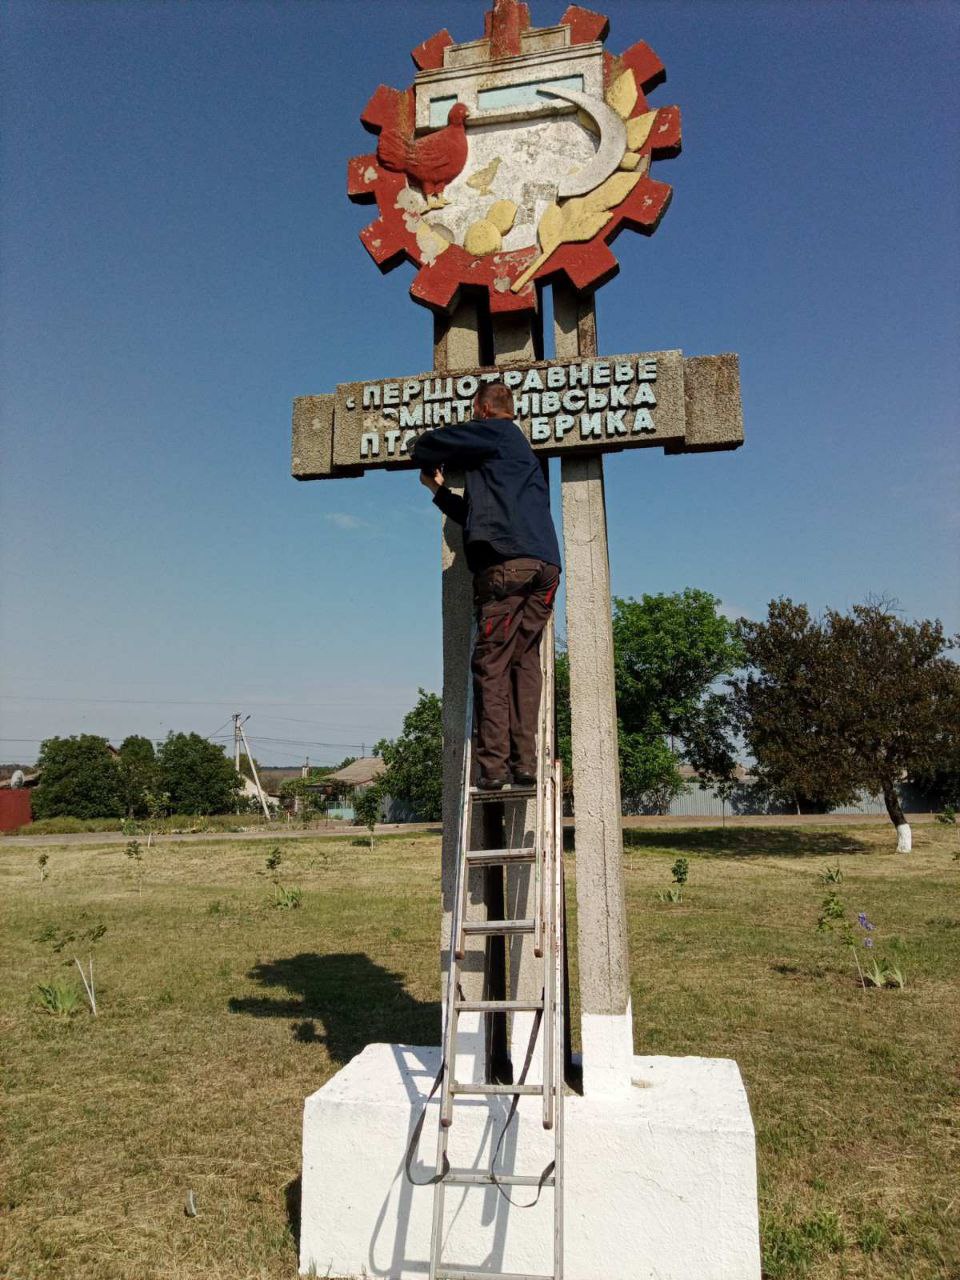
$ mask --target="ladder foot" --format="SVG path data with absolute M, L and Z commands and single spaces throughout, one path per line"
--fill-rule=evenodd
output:
M 551 766 L 553 704 L 552 631 L 543 650 L 543 696 L 538 732 L 536 785 L 516 784 L 493 792 L 470 786 L 471 762 L 469 693 L 460 818 L 459 855 L 451 931 L 440 1105 L 429 1272 L 430 1280 L 563 1280 L 563 992 L 562 771 L 558 761 Z M 442 1262 L 446 1188 L 504 1189 L 510 1187 L 535 1188 L 537 1201 L 544 1187 L 552 1191 L 553 1229 L 553 1270 L 549 1273 L 490 1271 L 481 1265 Z M 516 1115 L 523 1095 L 538 1096 L 537 1117 L 552 1135 L 553 1158 L 540 1173 L 501 1172 L 490 1168 L 451 1168 L 447 1157 L 452 1124 L 460 1099 L 499 1096 L 509 1099 L 507 1123 Z M 497 1082 L 458 1082 L 455 1074 L 460 1015 L 467 1013 L 489 1015 L 536 1014 L 525 1064 L 517 1083 L 499 1083 L 510 1072 L 496 1071 Z M 530 947 L 544 976 L 539 998 L 507 999 L 502 986 L 488 988 L 489 998 L 467 998 L 462 985 L 462 967 L 468 947 L 485 938 L 509 938 L 530 935 Z M 531 917 L 468 919 L 470 873 L 483 868 L 505 868 L 518 864 L 530 866 Z M 523 819 L 523 835 L 496 835 L 495 841 L 511 848 L 469 849 L 476 802 L 497 804 L 496 822 Z M 525 1081 L 538 1037 L 542 1048 L 542 1082 Z M 535 807 L 518 808 L 516 802 L 536 797 Z M 507 917 L 506 905 L 494 909 L 495 915 Z M 485 978 L 491 979 L 489 954 L 485 964 Z M 523 1127 L 534 1114 L 523 1109 Z

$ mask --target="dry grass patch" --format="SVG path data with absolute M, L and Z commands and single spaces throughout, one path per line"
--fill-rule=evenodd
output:
M 295 1235 L 302 1099 L 370 1040 L 438 1041 L 440 1020 L 437 963 L 439 840 L 420 835 L 379 839 L 373 852 L 344 838 L 280 840 L 279 882 L 304 891 L 299 909 L 278 910 L 265 862 L 270 845 L 224 840 L 160 845 L 145 864 L 142 902 L 122 845 L 47 845 L 49 878 L 39 886 L 36 849 L 0 848 L 0 893 L 3 897 L 2 1024 L 8 1136 L 0 1269 L 5 1280 L 292 1280 L 296 1273 Z M 758 1134 L 767 1277 L 923 1280 L 960 1275 L 956 1189 L 960 932 L 955 830 L 918 827 L 914 855 L 894 856 L 886 828 L 788 828 L 629 831 L 626 861 L 637 1043 L 644 1052 L 734 1056 L 745 1075 Z M 907 974 L 905 991 L 860 991 L 848 956 L 815 930 L 825 868 L 840 865 L 844 898 L 875 921 L 878 944 L 894 950 Z M 69 954 L 35 941 L 46 925 L 75 931 L 99 921 L 108 929 L 93 949 L 100 1015 L 51 1016 L 37 1004 L 37 984 L 70 977 Z M 679 853 L 690 861 L 681 904 L 657 901 Z M 183 1211 L 192 1189 L 199 1216 Z

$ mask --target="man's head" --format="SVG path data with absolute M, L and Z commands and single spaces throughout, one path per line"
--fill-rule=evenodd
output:
M 509 389 L 501 382 L 483 384 L 477 394 L 474 403 L 474 414 L 476 418 L 483 419 L 497 418 L 513 420 L 515 411 L 513 395 Z

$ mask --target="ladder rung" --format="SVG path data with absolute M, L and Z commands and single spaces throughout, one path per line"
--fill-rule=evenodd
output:
M 457 1012 L 538 1012 L 544 1007 L 541 1001 L 533 1002 L 509 1000 L 486 1000 L 472 1001 L 457 1001 L 455 1005 Z
M 522 933 L 533 933 L 536 922 L 532 919 L 510 919 L 504 920 L 466 921 L 462 927 L 464 934 L 473 935 L 492 935 Z
M 462 1083 L 454 1081 L 451 1085 L 451 1091 L 457 1095 L 506 1095 L 510 1096 L 521 1095 L 542 1095 L 544 1086 L 535 1084 Z
M 536 850 L 532 848 L 523 848 L 480 850 L 471 850 L 466 852 L 466 860 L 471 866 L 494 865 L 517 862 L 522 863 L 532 863 L 536 856 Z
M 553 1273 L 546 1275 L 539 1273 L 512 1273 L 496 1272 L 444 1265 L 439 1267 L 436 1273 L 437 1280 L 553 1280 Z
M 501 801 L 507 799 L 524 798 L 536 795 L 536 787 L 532 785 L 521 786 L 509 785 L 497 790 L 482 790 L 476 787 L 470 787 L 470 796 L 475 801 Z
M 555 1180 L 554 1173 L 542 1178 L 536 1175 L 528 1175 L 497 1173 L 496 1178 L 488 1171 L 482 1171 L 459 1169 L 450 1169 L 442 1180 L 444 1184 L 471 1186 L 492 1186 L 496 1183 L 506 1186 L 541 1186 L 554 1186 Z

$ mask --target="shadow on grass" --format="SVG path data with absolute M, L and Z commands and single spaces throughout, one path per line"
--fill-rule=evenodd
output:
M 280 990 L 285 994 L 234 997 L 229 1000 L 230 1011 L 251 1016 L 290 1019 L 293 1037 L 301 1043 L 324 1043 L 333 1062 L 343 1065 L 370 1042 L 429 1044 L 440 1043 L 441 1005 L 436 1001 L 419 1001 L 408 993 L 400 976 L 375 963 L 364 953 L 329 954 L 302 953 L 291 957 L 258 963 L 247 975 L 264 987 Z
M 624 849 L 686 852 L 729 857 L 748 857 L 771 856 L 779 857 L 830 856 L 842 853 L 869 853 L 871 845 L 845 831 L 836 829 L 769 827 L 744 827 L 712 828 L 661 829 L 626 828 L 623 833 Z
M 285 1208 L 289 1229 L 299 1258 L 301 1223 L 302 1175 L 298 1175 L 287 1184 L 284 1189 Z

